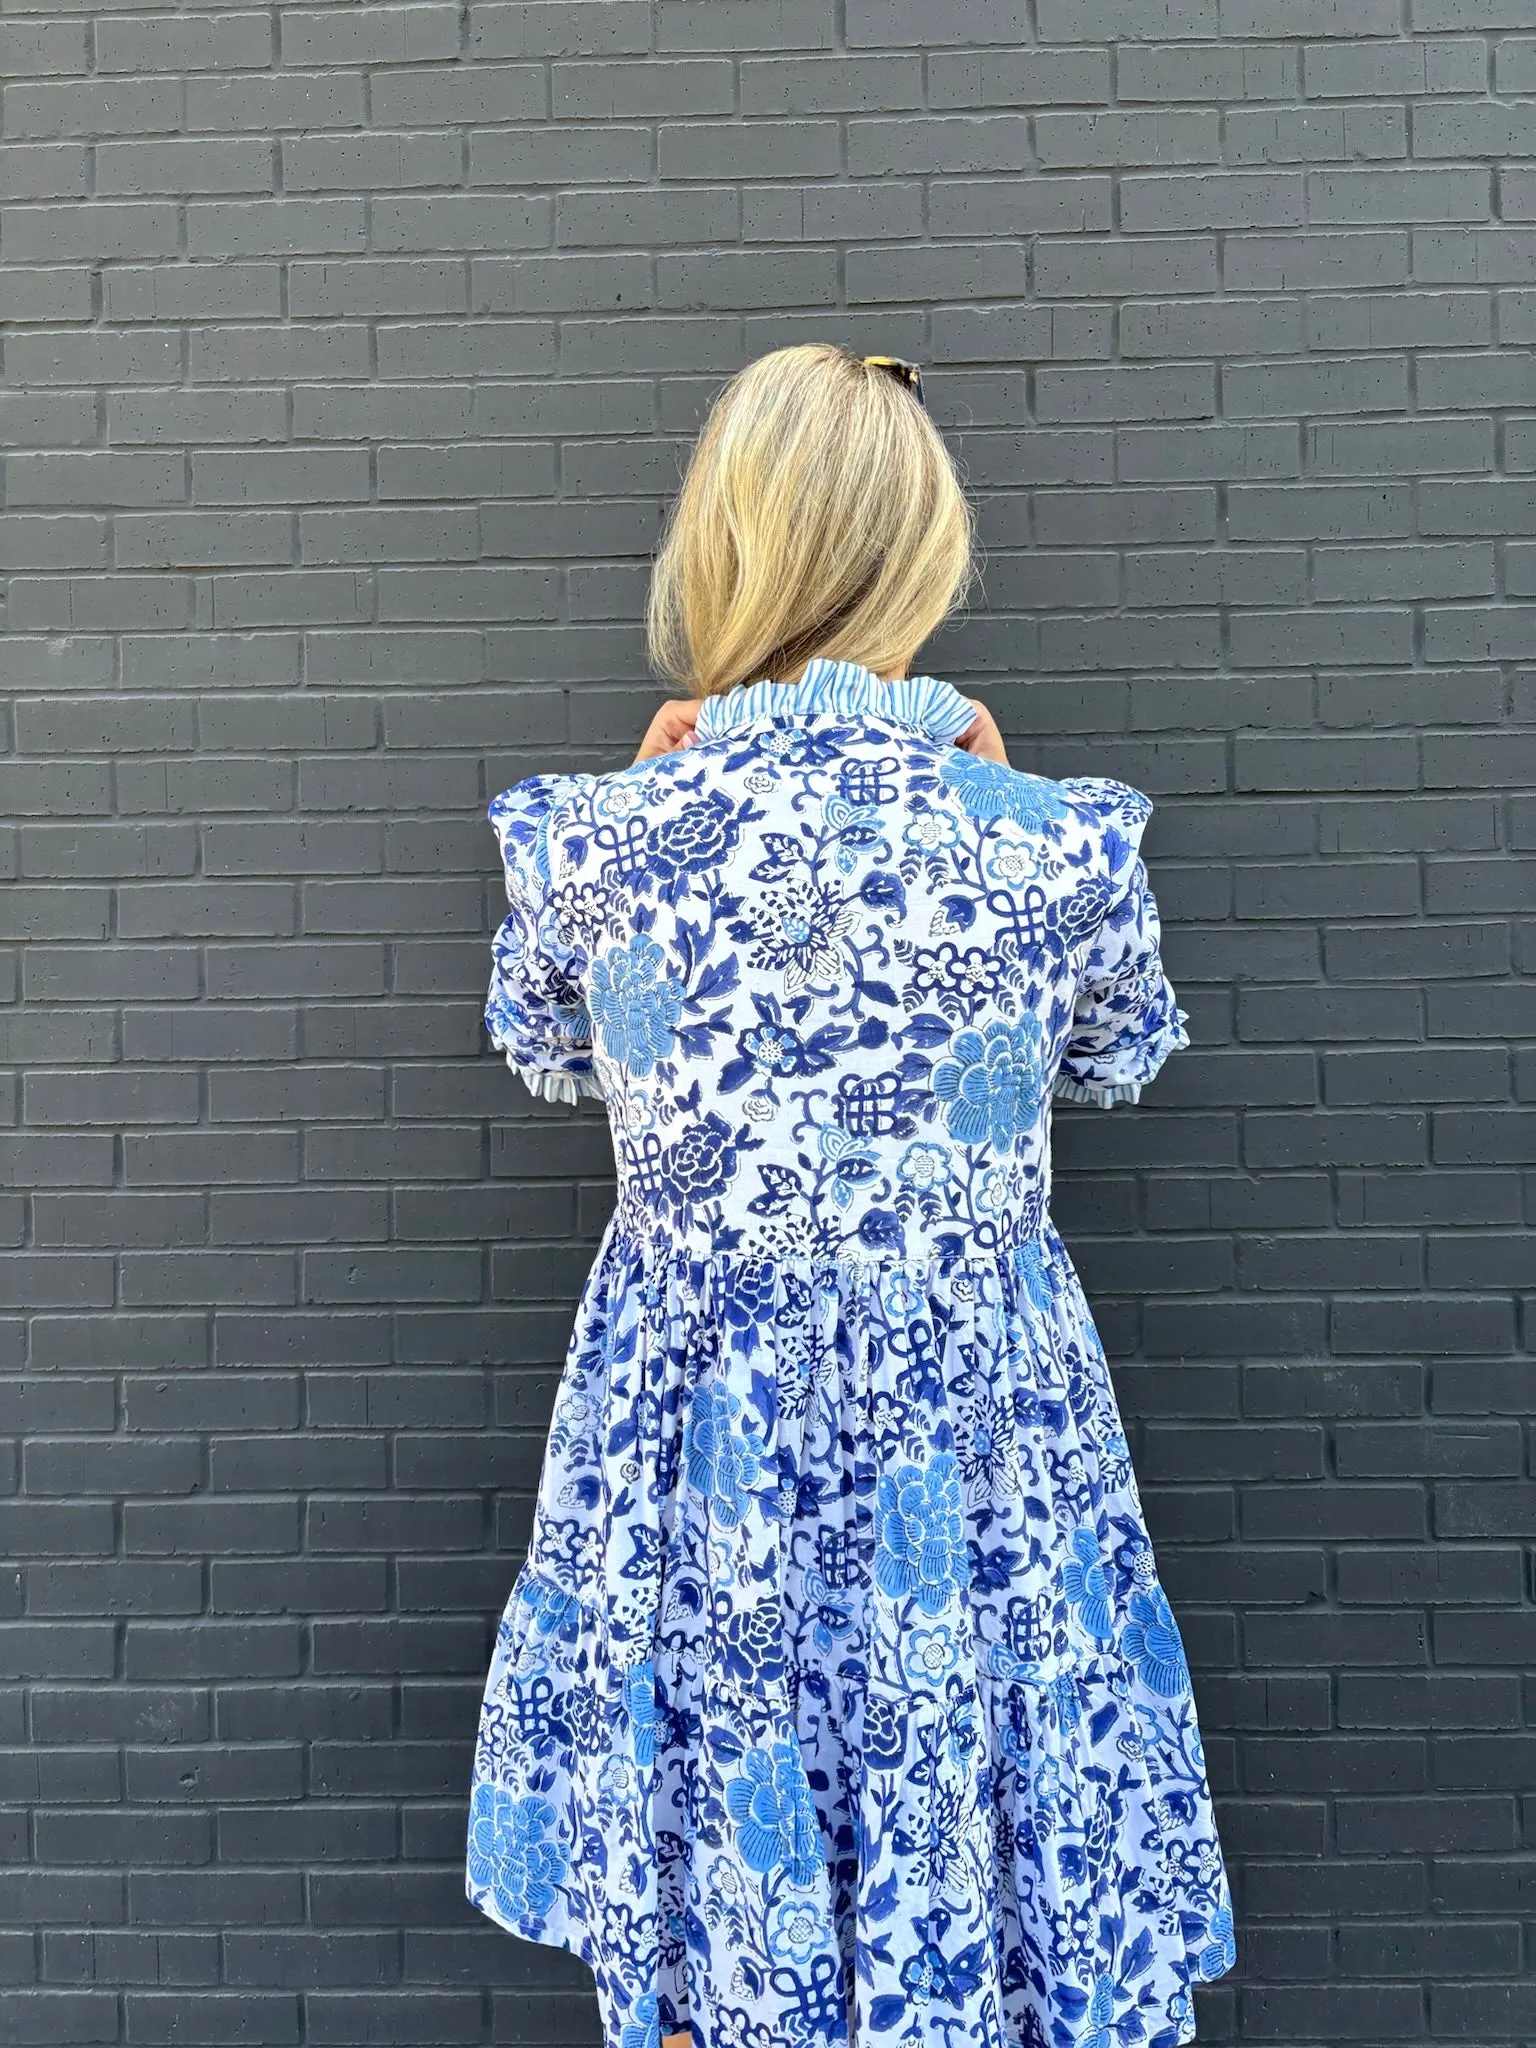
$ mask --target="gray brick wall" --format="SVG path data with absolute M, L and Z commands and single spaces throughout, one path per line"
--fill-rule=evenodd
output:
M 596 2039 L 582 1973 L 470 1916 L 459 1877 L 470 1733 L 492 1626 L 516 1566 L 573 1300 L 610 1201 L 611 1154 L 598 1118 L 533 1107 L 485 1047 L 478 1018 L 500 893 L 484 800 L 532 767 L 623 762 L 651 703 L 637 624 L 658 518 L 709 393 L 743 360 L 785 341 L 828 336 L 921 358 L 982 515 L 986 596 L 925 664 L 988 696 L 1025 766 L 1120 774 L 1148 789 L 1170 961 L 1198 1037 L 1137 1111 L 1061 1114 L 1059 1214 L 1102 1315 L 1168 1580 L 1185 1620 L 1239 1899 L 1246 1968 L 1204 2004 L 1207 2040 L 1330 2044 L 1536 2039 L 1532 1375 L 1536 1090 L 1536 0 L 497 0 L 55 13 L 21 0 L 0 19 L 5 627 L 0 806 L 0 2036 L 13 2043 L 544 2044 Z

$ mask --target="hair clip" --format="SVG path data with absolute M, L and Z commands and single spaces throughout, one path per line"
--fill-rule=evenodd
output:
M 866 365 L 883 369 L 893 376 L 908 389 L 921 406 L 925 403 L 920 365 L 894 356 L 878 355 L 867 355 L 862 359 Z

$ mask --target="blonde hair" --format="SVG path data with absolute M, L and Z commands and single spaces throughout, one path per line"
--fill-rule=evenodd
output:
M 656 554 L 647 609 L 648 652 L 656 672 L 702 698 L 757 678 L 794 679 L 813 656 L 856 661 L 884 675 L 908 660 L 968 592 L 976 569 L 974 518 L 948 449 L 928 414 L 896 378 L 835 344 L 791 346 L 760 357 L 735 375 L 711 407 Z

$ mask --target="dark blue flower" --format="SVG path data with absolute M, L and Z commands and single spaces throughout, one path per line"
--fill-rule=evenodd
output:
M 696 798 L 652 829 L 647 840 L 647 852 L 652 870 L 668 880 L 686 874 L 699 874 L 718 866 L 740 841 L 744 819 L 740 810 L 725 793 L 717 790 Z
M 867 1764 L 878 1769 L 896 1769 L 901 1763 L 905 1753 L 907 1722 L 906 1704 L 888 1692 L 871 1688 L 865 1692 L 863 1711 L 863 1739 L 859 1749 Z
M 720 1196 L 738 1171 L 737 1139 L 730 1126 L 713 1110 L 690 1124 L 667 1148 L 663 1160 L 663 1178 L 674 1206 L 685 1212 L 690 1206 Z
M 781 1684 L 785 1666 L 783 1616 L 777 1602 L 760 1601 L 744 1605 L 732 1592 L 722 1592 L 715 1597 L 715 1620 L 722 1664 L 725 1674 L 740 1681 L 755 1696 L 760 1696 L 765 1686 Z

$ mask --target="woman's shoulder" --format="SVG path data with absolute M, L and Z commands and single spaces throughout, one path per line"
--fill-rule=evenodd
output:
M 492 798 L 486 813 L 499 833 L 505 828 L 513 830 L 524 824 L 535 824 L 565 799 L 580 792 L 582 787 L 595 778 L 578 773 L 536 772 L 507 787 Z
M 943 765 L 942 776 L 968 810 L 980 818 L 1008 817 L 1025 824 L 1084 825 L 1099 832 L 1114 831 L 1125 837 L 1137 838 L 1153 810 L 1151 799 L 1131 785 L 1114 778 L 1080 775 L 1057 779 L 974 756 L 956 748 Z
M 1065 777 L 1054 785 L 1075 808 L 1087 812 L 1107 825 L 1115 825 L 1122 828 L 1132 824 L 1139 830 L 1153 813 L 1152 799 L 1139 789 L 1117 778 L 1086 775 Z

